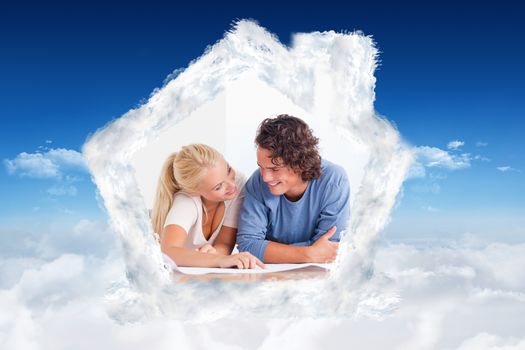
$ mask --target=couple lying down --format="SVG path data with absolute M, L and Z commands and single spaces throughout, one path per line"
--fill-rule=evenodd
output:
M 179 266 L 211 267 L 249 269 L 259 266 L 264 269 L 264 263 L 281 263 L 332 262 L 336 258 L 340 232 L 346 229 L 350 213 L 350 189 L 345 169 L 321 158 L 318 152 L 318 140 L 304 121 L 287 114 L 264 120 L 259 126 L 255 141 L 257 148 L 257 169 L 248 180 L 229 165 L 220 153 L 211 147 L 201 144 L 186 145 L 178 152 L 171 154 L 165 162 L 159 179 L 155 203 L 152 213 L 153 229 L 159 234 L 161 250 Z M 237 242 L 239 253 L 231 254 Z

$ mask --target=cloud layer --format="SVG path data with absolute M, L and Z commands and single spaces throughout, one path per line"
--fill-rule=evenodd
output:
M 289 349 L 349 348 L 366 349 L 459 349 L 491 350 L 496 349 L 522 350 L 525 343 L 525 325 L 521 322 L 525 308 L 525 279 L 521 270 L 525 263 L 525 244 L 510 245 L 495 242 L 483 244 L 463 240 L 421 248 L 403 244 L 378 246 L 373 266 L 374 277 L 368 288 L 368 294 L 378 296 L 389 288 L 397 298 L 393 308 L 378 311 L 377 305 L 362 303 L 353 317 L 296 318 L 292 316 L 271 318 L 254 315 L 240 319 L 226 317 L 207 322 L 190 323 L 161 315 L 146 319 L 136 314 L 137 322 L 129 322 L 130 314 L 121 319 L 108 316 L 122 311 L 114 299 L 117 291 L 127 288 L 122 257 L 115 246 L 100 255 L 97 248 L 87 249 L 84 254 L 72 253 L 68 250 L 66 237 L 54 237 L 50 243 L 47 239 L 33 242 L 36 247 L 50 245 L 63 248 L 50 257 L 43 249 L 37 249 L 28 257 L 2 257 L 0 275 L 5 276 L 18 265 L 26 267 L 9 284 L 0 286 L 0 344 L 3 349 L 86 349 L 107 348 L 128 350 L 141 348 L 170 349 L 174 347 L 186 349 L 273 349 L 277 347 Z M 87 235 L 106 230 L 99 238 L 107 240 L 113 238 L 113 234 L 99 224 L 83 221 L 70 230 L 75 235 Z M 232 299 L 220 308 L 232 308 L 243 299 Z M 138 309 L 129 298 L 126 312 L 133 313 Z M 261 295 L 251 294 L 248 288 L 246 300 L 257 300 Z M 197 310 L 199 312 L 215 312 L 219 309 Z M 369 298 L 371 303 L 379 298 Z

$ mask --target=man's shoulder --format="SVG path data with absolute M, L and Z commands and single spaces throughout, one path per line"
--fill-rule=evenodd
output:
M 245 191 L 253 195 L 258 194 L 262 195 L 264 192 L 265 187 L 259 169 L 256 169 L 248 179 L 245 184 Z
M 261 181 L 262 183 L 262 178 L 259 169 L 256 169 L 251 175 L 246 182 L 246 186 L 250 185 L 251 186 L 260 185 Z
M 345 169 L 341 166 L 337 164 L 331 162 L 325 159 L 322 159 L 321 164 L 322 171 L 319 180 L 320 182 L 333 184 L 336 185 L 340 185 L 348 183 L 348 177 Z
M 264 205 L 270 206 L 279 201 L 279 196 L 272 195 L 267 186 L 264 182 L 261 173 L 257 168 L 248 179 L 245 185 L 244 190 L 245 198 L 244 196 L 245 203 L 251 199 L 266 204 Z

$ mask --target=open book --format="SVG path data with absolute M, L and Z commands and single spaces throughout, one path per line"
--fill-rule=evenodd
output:
M 190 275 L 201 275 L 213 273 L 218 274 L 253 274 L 270 273 L 286 271 L 298 269 L 310 266 L 316 266 L 330 270 L 333 266 L 333 264 L 310 263 L 294 264 L 265 264 L 265 269 L 258 267 L 251 269 L 223 268 L 192 267 L 179 267 L 171 258 L 164 254 L 163 253 L 164 267 L 169 270 L 173 270 L 180 273 Z

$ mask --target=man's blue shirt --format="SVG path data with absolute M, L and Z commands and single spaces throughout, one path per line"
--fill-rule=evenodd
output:
M 310 245 L 332 227 L 337 225 L 337 231 L 330 240 L 339 241 L 341 232 L 346 230 L 350 216 L 350 188 L 346 172 L 343 168 L 323 159 L 321 163 L 322 172 L 319 179 L 310 180 L 304 193 L 298 201 L 291 202 L 283 195 L 276 196 L 271 193 L 267 185 L 263 180 L 259 170 L 256 170 L 248 180 L 245 186 L 245 195 L 243 204 L 240 214 L 237 237 L 238 251 L 247 251 L 264 261 L 264 253 L 269 240 L 289 245 L 304 246 Z

